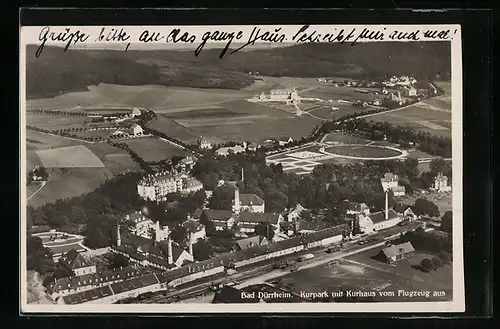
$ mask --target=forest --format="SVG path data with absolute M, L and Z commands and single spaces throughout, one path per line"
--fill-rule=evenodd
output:
M 386 42 L 382 43 L 365 43 L 352 46 L 345 44 L 301 44 L 287 47 L 244 51 L 219 59 L 220 49 L 206 49 L 196 58 L 193 51 L 167 50 L 142 51 L 78 50 L 69 50 L 65 52 L 60 47 L 45 47 L 43 54 L 38 59 L 34 56 L 37 46 L 31 45 L 27 46 L 26 93 L 28 98 L 51 97 L 70 91 L 85 91 L 89 85 L 104 83 L 127 85 L 156 85 L 211 88 L 239 89 L 251 85 L 254 81 L 253 74 L 272 76 L 311 77 L 331 76 L 364 79 L 373 79 L 396 75 L 413 75 L 419 78 L 449 80 L 451 71 L 450 44 L 439 42 L 411 43 Z

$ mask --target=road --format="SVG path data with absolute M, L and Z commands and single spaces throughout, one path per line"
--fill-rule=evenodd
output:
M 41 186 L 32 194 L 28 197 L 27 197 L 26 201 L 30 200 L 33 196 L 34 196 L 46 185 L 47 181 L 42 181 Z
M 268 264 L 254 268 L 228 276 L 227 275 L 216 279 L 209 279 L 205 282 L 197 284 L 197 285 L 165 292 L 165 294 L 159 293 L 155 296 L 136 301 L 133 303 L 163 304 L 179 302 L 179 298 L 183 300 L 202 295 L 210 292 L 209 287 L 214 284 L 226 284 L 230 282 L 240 282 L 236 287 L 240 288 L 270 280 L 290 274 L 290 269 L 278 270 L 274 270 L 273 265 L 276 260 L 269 260 Z M 323 265 L 335 260 L 350 256 L 372 249 L 382 246 L 389 240 L 398 237 L 402 231 L 416 228 L 419 224 L 415 223 L 402 227 L 397 226 L 368 236 L 360 237 L 344 244 L 344 250 L 336 253 L 326 254 L 324 248 L 313 250 L 301 253 L 313 253 L 316 257 L 308 261 L 301 262 L 297 271 L 299 271 Z M 384 241 L 372 243 L 362 246 L 358 245 L 359 241 L 369 238 L 374 238 L 378 236 L 382 236 Z M 296 260 L 299 254 L 288 255 L 287 260 Z

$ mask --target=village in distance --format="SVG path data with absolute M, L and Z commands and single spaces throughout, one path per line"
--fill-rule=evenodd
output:
M 450 44 L 429 42 L 413 43 L 384 42 L 350 47 L 308 44 L 249 51 L 230 60 L 212 61 L 218 49 L 206 49 L 206 56 L 193 61 L 191 51 L 177 50 L 116 52 L 96 49 L 62 51 L 60 47 L 47 47 L 41 57 L 28 56 L 26 66 L 26 236 L 27 296 L 29 304 L 113 304 L 367 302 L 448 301 L 453 299 L 451 96 Z M 34 52 L 34 46 L 27 46 L 27 53 Z

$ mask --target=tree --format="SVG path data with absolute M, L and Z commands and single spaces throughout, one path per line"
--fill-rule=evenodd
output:
M 218 187 L 214 190 L 211 198 L 208 204 L 208 208 L 212 209 L 231 210 L 234 197 L 234 188 L 229 185 L 225 185 Z
M 446 251 L 445 250 L 441 250 L 439 253 L 438 257 L 441 259 L 442 263 L 443 264 L 447 264 L 451 262 L 452 260 L 452 255 Z
M 437 206 L 432 202 L 424 198 L 420 198 L 415 201 L 413 208 L 412 206 L 412 208 L 415 214 L 419 216 L 423 215 L 427 215 L 431 217 L 438 217 L 439 215 L 439 210 Z
M 267 240 L 271 241 L 275 235 L 273 226 L 271 225 L 273 224 L 261 222 L 255 228 L 255 234 L 258 235 L 266 237 Z
M 188 239 L 188 233 L 186 229 L 181 225 L 177 225 L 175 226 L 174 226 L 170 234 L 171 237 L 173 241 L 177 242 L 179 245 L 184 246 L 186 243 Z
M 426 258 L 422 260 L 420 265 L 422 269 L 426 271 L 430 271 L 433 270 L 433 265 L 432 261 L 428 258 Z
M 200 261 L 210 259 L 214 252 L 213 247 L 210 243 L 202 239 L 200 239 L 194 244 L 193 245 L 193 256 L 195 260 Z
M 452 211 L 447 211 L 445 213 L 441 219 L 440 231 L 441 230 L 445 232 L 450 233 L 452 232 Z
M 302 210 L 300 213 L 300 218 L 307 221 L 313 221 L 313 218 L 310 212 L 311 211 L 306 210 Z
M 438 257 L 434 257 L 432 258 L 431 259 L 432 265 L 432 269 L 435 270 L 439 269 L 440 266 L 441 268 L 442 263 L 440 258 Z
M 126 257 L 120 254 L 113 254 L 111 257 L 111 264 L 113 268 L 116 268 L 127 267 L 129 263 L 129 259 Z
M 41 274 L 48 272 L 53 270 L 54 266 L 53 257 L 52 253 L 49 249 L 44 247 L 40 238 L 35 236 L 29 236 L 27 239 L 27 270 L 33 270 Z

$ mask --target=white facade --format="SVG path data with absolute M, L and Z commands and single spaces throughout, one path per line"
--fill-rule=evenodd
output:
M 181 177 L 177 175 L 159 174 L 151 175 L 144 178 L 138 183 L 137 188 L 138 193 L 141 198 L 146 199 L 153 201 L 159 200 L 168 195 L 166 194 L 179 192 L 183 190 L 183 181 Z
M 140 135 L 144 134 L 143 133 L 143 131 L 142 127 L 136 124 L 134 124 L 131 128 L 131 134 L 135 136 Z
M 440 173 L 436 176 L 435 180 L 434 189 L 438 191 L 439 192 L 447 192 L 451 191 L 451 186 L 448 185 L 448 177 Z
M 83 276 L 81 275 L 96 273 L 97 269 L 96 270 L 96 265 L 92 265 L 90 266 L 74 269 L 73 272 L 74 272 L 76 276 Z

